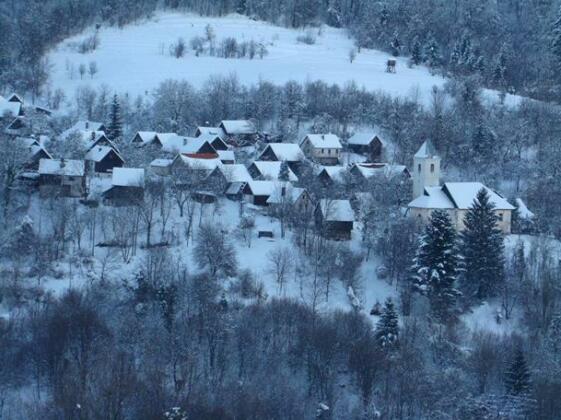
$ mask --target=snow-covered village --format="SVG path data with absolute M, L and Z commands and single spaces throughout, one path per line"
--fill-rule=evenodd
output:
M 293 0 L 44 0 L 0 2 L 0 304 L 0 419 L 160 419 L 164 420 L 225 419 L 468 419 L 561 419 L 561 77 L 561 4 L 557 1 Z

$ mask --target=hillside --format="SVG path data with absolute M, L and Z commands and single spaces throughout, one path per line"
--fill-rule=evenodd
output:
M 344 30 L 324 26 L 312 31 L 317 41 L 312 45 L 298 42 L 297 37 L 308 32 L 282 28 L 236 15 L 220 18 L 202 17 L 188 14 L 160 13 L 153 18 L 121 29 L 113 27 L 99 29 L 99 46 L 94 52 L 83 54 L 77 52 L 76 45 L 93 34 L 95 29 L 90 29 L 81 34 L 63 42 L 49 54 L 49 60 L 52 65 L 51 88 L 61 88 L 71 95 L 77 87 L 87 85 L 95 87 L 105 85 L 121 93 L 126 92 L 133 96 L 147 94 L 165 79 L 185 79 L 199 87 L 213 74 L 236 74 L 242 83 L 249 84 L 264 80 L 279 84 L 289 81 L 321 80 L 342 85 L 352 80 L 369 90 L 380 90 L 396 96 L 407 96 L 418 93 L 422 101 L 426 102 L 433 86 L 443 86 L 446 79 L 431 74 L 426 67 L 407 68 L 407 58 L 397 58 L 397 74 L 386 73 L 386 60 L 391 57 L 382 51 L 362 49 L 352 64 L 348 58 L 354 43 Z M 190 40 L 197 36 L 204 36 L 206 25 L 211 25 L 216 35 L 217 45 L 226 37 L 234 37 L 239 42 L 252 40 L 266 45 L 268 53 L 263 59 L 236 58 L 224 59 L 203 54 L 197 58 L 189 45 Z M 169 49 L 180 38 L 185 39 L 188 51 L 184 57 L 176 58 L 170 54 Z M 98 71 L 93 77 L 86 73 L 81 79 L 79 72 L 80 64 L 88 66 L 90 62 L 96 62 Z

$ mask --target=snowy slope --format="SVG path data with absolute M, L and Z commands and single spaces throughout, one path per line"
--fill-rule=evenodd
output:
M 431 75 L 426 67 L 407 68 L 406 58 L 398 58 L 397 74 L 385 73 L 385 67 L 389 54 L 380 51 L 363 49 L 351 65 L 348 52 L 353 48 L 353 40 L 341 29 L 323 27 L 315 45 L 308 45 L 297 42 L 297 37 L 305 32 L 275 26 L 236 15 L 220 18 L 202 17 L 188 14 L 170 13 L 159 13 L 155 18 L 123 28 L 103 28 L 99 31 L 100 47 L 92 53 L 81 55 L 72 45 L 92 35 L 93 28 L 60 44 L 49 55 L 52 71 L 51 83 L 53 88 L 62 88 L 72 95 L 76 87 L 84 85 L 98 86 L 105 85 L 121 93 L 127 92 L 133 96 L 149 94 L 161 81 L 170 78 L 187 80 L 198 87 L 214 74 L 228 75 L 235 72 L 243 84 L 254 83 L 261 79 L 280 84 L 290 80 L 321 80 L 342 85 L 352 80 L 370 90 L 382 90 L 392 95 L 403 96 L 418 95 L 426 103 L 433 86 L 442 86 L 446 81 L 441 77 Z M 188 43 L 194 36 L 203 36 L 206 24 L 212 25 L 216 35 L 217 46 L 223 38 L 231 36 L 240 41 L 253 41 L 266 43 L 269 54 L 263 59 L 226 59 L 207 56 L 196 57 L 191 49 L 184 58 L 176 59 L 169 54 L 169 46 L 181 37 Z M 86 73 L 82 81 L 77 70 L 82 63 L 87 67 L 91 61 L 96 61 L 99 71 L 92 80 Z M 69 68 L 75 68 L 71 80 Z

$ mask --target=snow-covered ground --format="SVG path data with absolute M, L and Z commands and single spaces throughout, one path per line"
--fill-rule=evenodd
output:
M 218 74 L 225 75 L 236 73 L 241 83 L 249 84 L 264 80 L 279 84 L 292 80 L 303 82 L 307 80 L 321 80 L 342 85 L 353 80 L 361 87 L 371 90 L 379 90 L 395 96 L 417 96 L 426 104 L 433 86 L 443 87 L 445 78 L 431 74 L 426 67 L 407 68 L 407 58 L 397 58 L 397 74 L 390 74 L 385 72 L 388 54 L 377 50 L 362 49 L 352 64 L 349 59 L 349 51 L 355 47 L 353 41 L 344 30 L 327 27 L 312 29 L 317 39 L 314 45 L 299 43 L 296 38 L 307 31 L 283 28 L 237 15 L 219 18 L 203 17 L 187 14 L 165 12 L 157 14 L 154 18 L 121 28 L 112 27 L 99 29 L 99 47 L 93 53 L 81 54 L 76 51 L 75 44 L 95 33 L 92 28 L 59 44 L 47 57 L 52 65 L 51 85 L 53 89 L 62 87 L 71 97 L 78 86 L 88 85 L 95 87 L 105 85 L 115 91 L 132 95 L 149 95 L 160 82 L 166 79 L 184 79 L 199 87 L 212 75 Z M 227 59 L 205 56 L 196 57 L 190 47 L 186 56 L 178 59 L 170 56 L 169 47 L 181 37 L 188 43 L 194 36 L 204 36 L 206 25 L 211 25 L 216 35 L 216 44 L 226 37 L 235 37 L 239 42 L 252 40 L 266 44 L 269 54 L 263 59 Z M 88 68 L 90 62 L 97 62 L 98 73 L 92 78 L 86 73 L 81 80 L 78 69 L 82 63 Z M 497 98 L 496 92 L 488 92 L 487 98 Z M 509 103 L 515 103 L 516 97 L 508 98 Z

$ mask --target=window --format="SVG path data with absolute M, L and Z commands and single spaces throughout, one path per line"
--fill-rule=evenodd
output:
M 418 171 L 420 174 L 421 170 L 421 164 L 418 164 Z
M 328 149 L 328 155 L 331 155 L 331 149 Z
M 498 215 L 499 221 L 501 221 L 502 223 L 503 219 L 503 213 L 498 213 Z
M 433 165 L 432 163 L 430 167 L 430 172 L 433 173 L 434 173 L 435 167 L 434 163 Z

